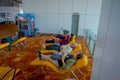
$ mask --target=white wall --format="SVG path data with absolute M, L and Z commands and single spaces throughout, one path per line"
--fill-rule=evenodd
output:
M 24 13 L 34 13 L 34 8 L 35 4 L 34 6 L 34 0 L 22 0 L 23 2 L 24 3 L 20 6 L 23 8 Z M 37 1 L 38 0 L 36 0 L 36 1 Z M 39 7 L 38 6 L 38 8 L 39 8 Z
M 119 36 L 120 32 L 120 0 L 103 0 L 101 14 L 99 28 L 98 32 L 98 36 L 96 44 L 94 59 L 93 70 L 91 80 L 120 80 L 120 61 L 119 63 L 120 59 L 120 46 L 119 48 L 120 44 L 120 34 Z
M 99 19 L 101 4 L 102 0 L 23 0 L 23 6 L 22 4 L 23 10 L 26 13 L 34 13 L 36 16 L 36 20 L 39 20 L 36 23 L 37 27 L 39 28 L 40 32 L 47 33 L 45 32 L 52 33 L 50 32 L 55 33 L 59 33 L 61 28 L 66 29 L 70 31 L 71 31 L 72 18 L 72 14 L 75 12 L 80 14 L 79 25 L 79 35 L 82 35 L 83 33 L 83 29 L 88 28 L 90 28 L 92 31 L 93 29 L 96 34 L 97 34 L 97 31 Z M 51 29 L 46 29 L 46 28 L 50 28 Z
M 83 31 L 84 29 L 88 29 L 92 30 L 96 35 L 97 33 L 99 21 L 100 12 L 102 0 L 73 0 L 73 12 L 76 12 L 80 14 L 79 27 L 79 35 L 83 35 Z

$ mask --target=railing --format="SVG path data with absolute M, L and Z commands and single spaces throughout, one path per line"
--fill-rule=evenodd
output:
M 96 42 L 97 37 L 95 33 L 94 33 L 89 29 L 85 29 L 84 32 L 84 38 L 86 41 L 92 55 L 94 55 L 95 44 Z

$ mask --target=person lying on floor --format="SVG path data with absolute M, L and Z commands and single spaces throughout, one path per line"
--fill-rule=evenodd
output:
M 46 40 L 45 43 L 52 43 L 59 42 L 59 40 L 63 40 L 67 38 L 69 36 L 65 34 L 65 35 L 58 34 L 58 35 L 51 37 L 54 38 L 50 40 Z
M 60 45 L 65 45 L 69 43 L 72 39 L 72 37 L 75 35 L 71 34 L 66 34 L 65 37 L 65 39 L 60 39 L 59 41 Z
M 25 36 L 24 35 L 23 33 L 21 34 L 22 33 L 18 33 L 18 35 L 14 36 L 8 36 L 2 39 L 1 38 L 1 43 L 4 43 L 9 42 L 10 44 L 8 47 L 9 52 L 11 49 L 11 47 L 12 43 L 13 43 L 19 39 Z
M 6 37 L 2 39 L 1 38 L 1 43 L 4 43 L 9 42 L 10 44 L 8 47 L 9 52 L 11 49 L 11 44 L 18 40 L 18 37 L 16 36 L 8 36 Z
M 69 69 L 71 66 L 73 66 L 76 62 L 79 59 L 82 58 L 83 55 L 82 54 L 81 52 L 72 53 L 72 55 L 67 55 L 66 58 L 64 61 L 63 65 L 61 66 L 58 65 L 58 61 L 57 62 L 58 58 L 61 60 L 62 56 L 58 56 L 57 60 L 56 58 L 53 58 L 53 56 L 52 55 L 43 55 L 39 50 L 38 53 L 39 54 L 38 57 L 39 59 L 46 59 L 52 62 L 53 64 L 60 68 L 60 70 Z M 67 56 L 69 56 L 67 57 Z M 57 53 L 56 53 L 57 54 Z M 41 55 L 41 56 L 40 56 Z M 69 57 L 69 58 L 68 58 Z
M 54 53 L 53 52 L 51 58 L 57 60 L 60 67 L 64 64 L 64 60 L 67 58 L 68 58 L 70 57 L 66 55 L 70 55 L 71 56 L 72 55 L 71 51 L 76 47 L 77 47 L 78 44 L 77 43 L 73 43 L 75 44 L 63 45 L 62 46 L 61 45 L 60 52 L 59 51 Z M 37 55 L 40 57 L 41 57 L 41 55 Z M 41 53 L 40 51 L 39 53 Z
M 72 39 L 72 37 L 75 35 L 71 34 L 69 34 L 61 35 L 60 34 L 56 35 L 55 37 L 52 37 L 54 38 L 50 40 L 46 40 L 45 43 L 60 43 L 60 45 L 65 45 L 69 43 Z
M 53 45 L 49 45 L 49 46 L 42 45 L 43 48 L 44 46 L 43 51 L 44 49 L 47 50 L 56 50 L 56 52 L 60 52 L 63 51 L 65 53 L 69 53 L 70 52 L 77 47 L 78 44 L 76 43 L 64 45 L 60 46 L 60 44 L 58 43 L 54 43 Z
M 73 55 L 67 55 L 65 59 L 64 60 L 63 62 L 62 60 L 63 64 L 62 67 L 60 67 L 61 70 L 66 69 L 68 69 L 75 64 L 77 60 L 83 57 L 82 53 L 80 52 L 75 52 L 77 53 L 73 53 Z
M 58 60 L 58 63 L 60 67 L 66 62 L 63 62 L 67 59 L 71 58 L 71 54 L 72 55 L 75 53 L 71 53 L 73 49 L 77 47 L 78 44 L 76 43 L 72 44 L 64 45 L 61 46 L 61 51 L 58 53 L 53 53 L 52 56 L 53 59 Z M 77 52 L 78 52 L 78 51 L 77 50 Z

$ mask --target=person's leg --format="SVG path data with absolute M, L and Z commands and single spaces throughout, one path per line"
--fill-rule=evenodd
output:
M 60 51 L 60 45 L 61 44 L 57 43 L 54 45 L 54 50 L 58 51 L 59 53 Z
M 62 60 L 58 60 L 59 67 L 61 67 L 63 65 Z
M 58 64 L 57 60 L 55 60 L 51 59 L 51 55 L 45 55 L 41 54 L 42 58 L 42 59 L 46 59 L 50 61 L 57 66 L 58 66 Z
M 55 43 L 55 40 L 53 39 L 51 40 L 46 40 L 45 43 Z
M 60 51 L 60 45 L 56 43 L 56 44 L 50 46 L 46 46 L 46 50 L 53 50 Z
M 52 54 L 51 57 L 53 60 L 61 60 L 61 55 L 59 55 L 58 51 L 56 54 L 56 52 Z
M 67 60 L 73 58 L 73 55 L 69 54 L 68 54 L 65 59 L 65 63 L 66 61 Z
M 54 50 L 54 46 L 52 45 L 48 46 L 46 46 L 46 50 Z
M 60 68 L 63 64 L 62 65 L 61 55 L 58 53 L 53 53 L 51 57 L 53 59 L 58 61 L 59 66 Z

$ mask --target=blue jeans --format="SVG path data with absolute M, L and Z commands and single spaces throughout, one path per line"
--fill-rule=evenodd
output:
M 57 60 L 61 60 L 61 55 L 60 55 L 57 53 L 53 53 L 51 57 L 52 59 Z

